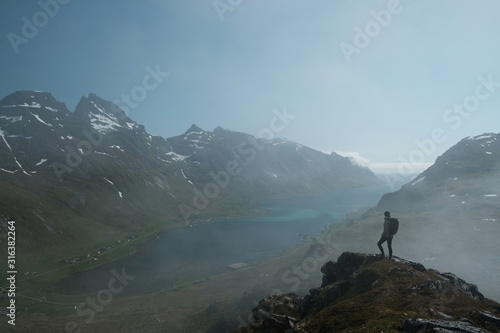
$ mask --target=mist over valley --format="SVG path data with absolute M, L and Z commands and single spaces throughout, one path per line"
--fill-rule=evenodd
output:
M 1 101 L 2 166 L 0 175 L 3 187 L 11 190 L 2 192 L 2 230 L 7 231 L 14 220 L 19 237 L 17 252 L 22 263 L 19 298 L 32 325 L 60 328 L 63 324 L 100 330 L 113 324 L 120 311 L 144 330 L 154 330 L 130 313 L 137 310 L 135 299 L 152 300 L 156 313 L 168 304 L 182 306 L 171 319 L 160 319 L 158 328 L 176 326 L 197 329 L 218 324 L 202 310 L 217 303 L 217 313 L 225 318 L 224 330 L 233 330 L 249 321 L 241 319 L 259 299 L 271 294 L 291 292 L 305 295 L 321 281 L 320 266 L 347 251 L 377 254 L 376 242 L 381 232 L 384 211 L 389 210 L 401 220 L 401 231 L 393 238 L 394 255 L 435 269 L 453 272 L 478 286 L 487 298 L 500 300 L 498 259 L 499 213 L 498 191 L 500 144 L 499 135 L 490 133 L 465 138 L 439 157 L 433 165 L 394 192 L 394 183 L 385 183 L 367 168 L 335 153 L 326 154 L 285 139 L 264 139 L 218 127 L 212 133 L 193 125 L 182 135 L 166 139 L 150 135 L 115 105 L 92 94 L 83 98 L 73 114 L 48 93 L 21 91 L 8 96 Z M 54 311 L 57 319 L 50 324 L 34 316 L 39 312 Z M 204 324 L 189 321 L 192 315 Z M 108 311 L 95 320 L 105 306 Z M 204 301 L 197 300 L 200 293 L 204 295 Z
M 0 245 L 0 332 L 245 333 L 500 333 L 500 138 L 499 127 L 500 85 L 499 2 L 382 0 L 362 1 L 299 1 L 233 0 L 133 1 L 3 0 L 0 7 Z

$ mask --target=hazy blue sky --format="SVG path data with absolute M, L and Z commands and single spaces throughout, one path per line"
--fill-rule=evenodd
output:
M 177 1 L 87 0 L 46 0 L 36 1 L 2 0 L 0 6 L 0 50 L 1 98 L 17 90 L 33 89 L 50 92 L 73 111 L 81 96 L 92 92 L 129 109 L 129 116 L 152 134 L 168 137 L 183 133 L 193 122 L 207 131 L 217 126 L 253 134 L 265 133 L 287 138 L 319 150 L 355 153 L 379 167 L 383 164 L 404 161 L 429 163 L 463 137 L 486 132 L 498 132 L 500 97 L 500 2 L 494 0 L 462 1 L 385 0 L 381 1 L 285 0 L 181 0 Z

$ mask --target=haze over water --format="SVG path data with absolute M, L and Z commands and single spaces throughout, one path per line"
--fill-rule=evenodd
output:
M 279 256 L 282 252 L 296 245 L 307 235 L 318 235 L 326 224 L 338 222 L 348 213 L 362 207 L 376 205 L 381 195 L 389 191 L 386 185 L 364 188 L 333 191 L 323 195 L 288 198 L 263 203 L 259 206 L 269 212 L 266 216 L 251 218 L 228 219 L 204 223 L 193 227 L 184 227 L 167 231 L 157 238 L 150 239 L 140 246 L 137 252 L 125 258 L 99 266 L 95 268 L 66 277 L 57 284 L 57 292 L 64 294 L 75 294 L 95 292 L 106 287 L 114 269 L 120 273 L 124 267 L 127 274 L 135 277 L 121 295 L 138 295 L 170 288 L 194 280 L 203 278 L 228 271 L 227 265 L 239 262 L 254 264 Z

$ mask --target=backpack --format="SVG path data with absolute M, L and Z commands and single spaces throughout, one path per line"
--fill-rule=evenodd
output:
M 399 226 L 399 222 L 397 218 L 395 218 L 391 217 L 389 220 L 389 224 L 388 229 L 389 233 L 391 236 L 396 234 L 398 230 Z

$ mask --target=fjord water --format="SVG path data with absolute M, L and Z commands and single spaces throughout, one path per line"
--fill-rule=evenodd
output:
M 389 192 L 388 186 L 379 186 L 333 191 L 320 195 L 289 198 L 265 202 L 258 205 L 269 214 L 260 217 L 227 219 L 203 223 L 190 227 L 184 227 L 164 232 L 157 238 L 149 239 L 139 247 L 137 252 L 124 258 L 81 272 L 65 277 L 56 285 L 56 292 L 63 294 L 75 294 L 95 292 L 106 288 L 113 275 L 126 273 L 128 285 L 119 295 L 139 295 L 167 289 L 228 271 L 227 265 L 240 262 L 254 264 L 279 256 L 283 251 L 295 247 L 306 235 L 318 235 L 326 224 L 334 223 L 342 220 L 346 214 L 362 207 L 376 205 L 382 194 Z

